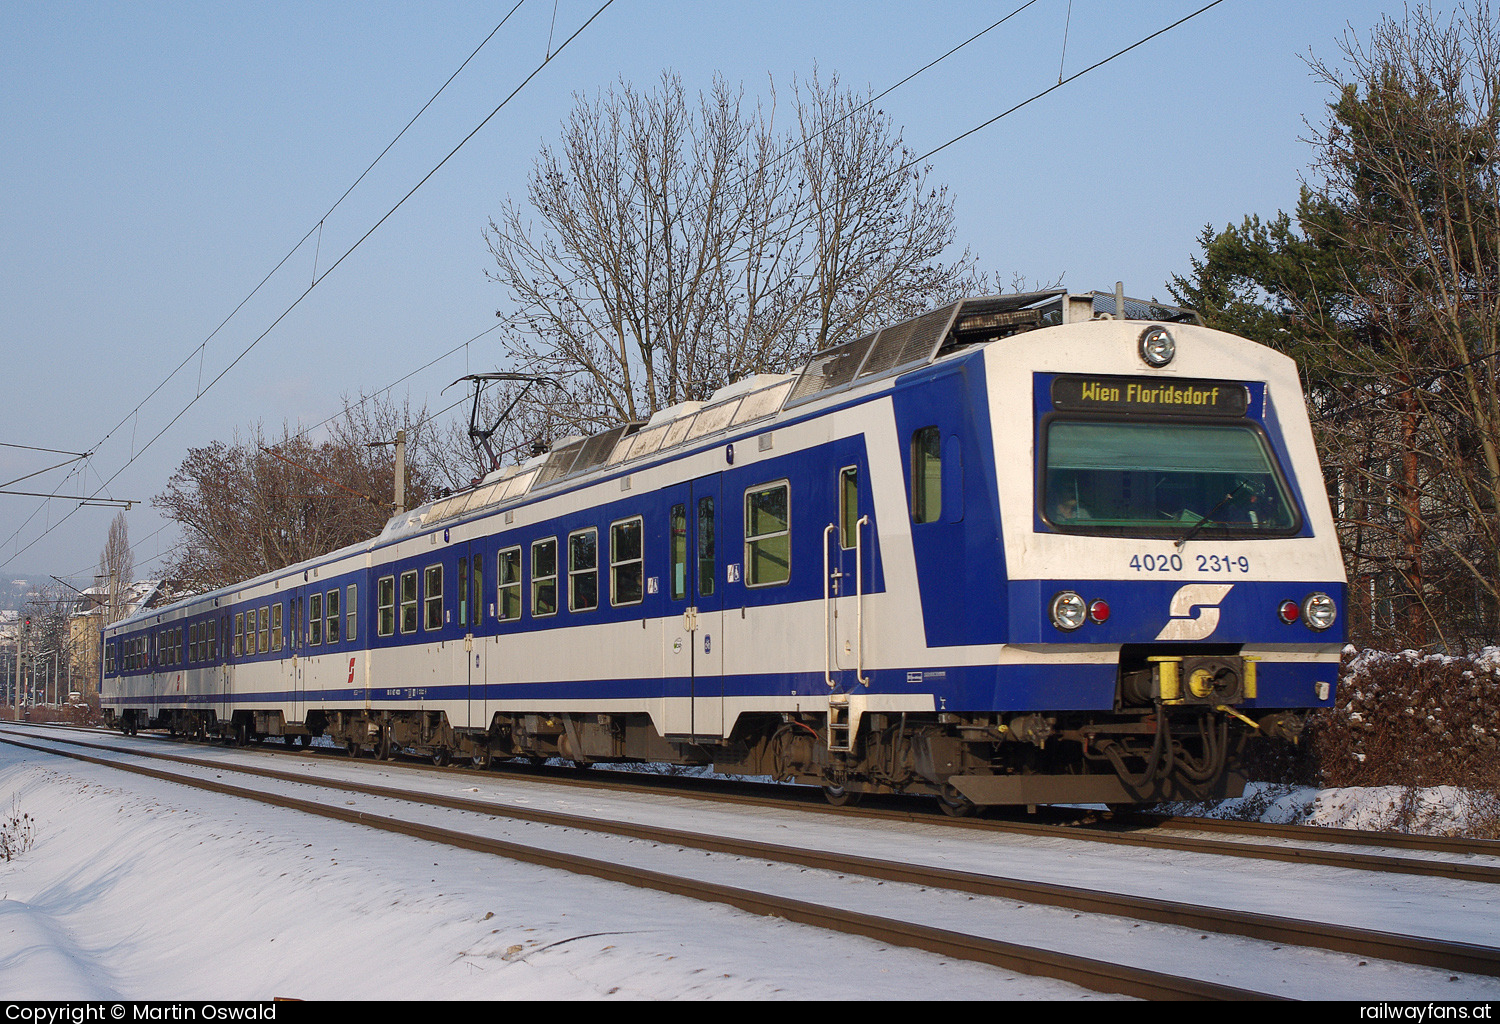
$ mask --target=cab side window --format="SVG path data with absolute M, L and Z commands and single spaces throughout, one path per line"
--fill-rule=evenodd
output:
M 914 432 L 911 444 L 911 519 L 917 523 L 937 522 L 942 517 L 942 466 L 941 433 L 937 426 L 928 426 Z

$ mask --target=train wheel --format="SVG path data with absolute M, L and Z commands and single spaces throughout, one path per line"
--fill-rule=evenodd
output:
M 830 805 L 838 807 L 858 805 L 862 793 L 849 790 L 841 786 L 822 786 L 824 797 Z
M 975 812 L 976 806 L 973 802 L 950 786 L 945 786 L 943 792 L 938 796 L 939 806 L 946 815 L 957 818 L 970 816 Z
M 358 743 L 350 738 L 345 745 L 345 750 L 347 757 L 356 758 L 360 755 L 360 748 Z
M 481 752 L 474 754 L 470 760 L 474 768 L 487 769 L 491 767 L 493 762 L 493 757 L 489 750 L 485 750 Z
M 450 763 L 450 752 L 445 748 L 440 747 L 434 751 L 431 758 L 434 765 L 442 768 Z

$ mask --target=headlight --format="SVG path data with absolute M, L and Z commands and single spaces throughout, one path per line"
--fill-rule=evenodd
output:
M 1303 621 L 1311 628 L 1317 630 L 1325 630 L 1334 624 L 1336 617 L 1336 605 L 1331 597 L 1320 592 L 1309 595 L 1303 602 L 1301 608 Z
M 1161 368 L 1170 363 L 1175 356 L 1175 341 L 1167 330 L 1161 327 L 1150 327 L 1143 332 L 1139 340 L 1139 352 L 1142 359 L 1149 365 L 1155 368 Z
M 1065 591 L 1056 595 L 1052 600 L 1050 607 L 1051 620 L 1057 628 L 1069 631 L 1077 629 L 1083 624 L 1088 613 L 1086 602 L 1076 592 Z

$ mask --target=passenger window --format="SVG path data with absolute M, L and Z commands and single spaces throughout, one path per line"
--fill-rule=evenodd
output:
M 308 613 L 309 617 L 307 635 L 309 645 L 318 645 L 322 644 L 323 618 L 323 599 L 321 594 L 315 593 L 308 596 Z
M 327 592 L 325 606 L 327 643 L 334 644 L 339 643 L 340 619 L 340 592 L 337 588 Z
M 557 612 L 557 543 L 555 539 L 533 542 L 531 553 L 532 595 L 532 614 L 536 617 L 550 616 Z
M 263 606 L 259 611 L 259 636 L 258 653 L 269 653 L 269 606 Z
M 521 615 L 521 550 L 518 546 L 499 552 L 497 566 L 497 618 L 504 621 L 518 620 Z
M 356 640 L 357 605 L 357 585 L 351 585 L 346 588 L 346 625 L 345 636 L 347 640 L 352 641 Z
M 418 622 L 417 571 L 411 570 L 401 574 L 401 630 L 403 634 L 416 632 Z
M 785 583 L 789 578 L 790 548 L 789 515 L 789 485 L 784 482 L 747 491 L 745 497 L 745 556 L 747 584 L 752 587 Z
M 582 611 L 596 609 L 598 602 L 597 567 L 598 563 L 597 542 L 597 530 L 588 529 L 569 534 L 569 611 Z
M 637 517 L 611 526 L 611 570 L 612 604 L 617 606 L 639 604 L 643 601 L 644 586 L 642 535 L 642 519 Z
M 236 613 L 234 617 L 234 630 L 233 653 L 235 657 L 241 657 L 244 653 L 244 613 Z
M 424 630 L 440 630 L 444 624 L 443 598 L 442 565 L 428 566 L 424 571 Z
M 911 447 L 911 513 L 913 521 L 917 523 L 937 522 L 942 516 L 942 478 L 941 433 L 938 427 L 930 426 L 917 430 L 913 435 Z
M 280 651 L 282 647 L 284 606 L 278 603 L 271 608 L 271 651 Z
M 387 576 L 379 579 L 377 585 L 377 631 L 379 636 L 384 637 L 393 635 L 395 631 L 395 577 Z

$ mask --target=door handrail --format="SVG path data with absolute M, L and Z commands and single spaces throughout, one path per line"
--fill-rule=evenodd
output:
M 831 666 L 831 650 L 834 640 L 831 623 L 831 583 L 829 551 L 829 535 L 838 528 L 835 524 L 830 523 L 825 529 L 823 537 L 823 578 L 825 621 L 825 683 L 832 690 L 836 685 L 832 677 Z
M 859 684 L 869 686 L 869 680 L 863 672 L 863 601 L 862 568 L 863 564 L 862 547 L 863 528 L 869 524 L 869 515 L 864 515 L 856 522 L 855 537 L 856 581 L 856 642 L 857 646 L 856 659 L 856 677 Z

